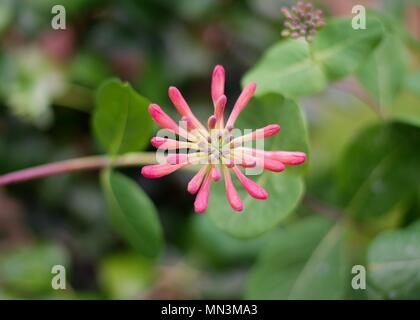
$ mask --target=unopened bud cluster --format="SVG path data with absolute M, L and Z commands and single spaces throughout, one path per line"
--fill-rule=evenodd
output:
M 301 0 L 289 10 L 288 8 L 282 8 L 282 12 L 286 19 L 284 23 L 284 29 L 282 32 L 282 36 L 287 37 L 296 38 L 303 38 L 308 41 L 312 41 L 318 29 L 324 26 L 325 24 L 322 11 L 318 9 L 314 9 L 312 3 L 306 3 L 302 0 Z

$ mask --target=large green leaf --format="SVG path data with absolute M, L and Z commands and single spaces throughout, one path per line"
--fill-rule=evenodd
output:
M 384 32 L 382 24 L 378 18 L 374 17 L 370 18 L 366 18 L 366 29 L 354 30 L 352 27 L 351 19 L 343 18 L 337 19 L 329 22 L 327 26 L 315 37 L 313 44 L 314 58 L 316 62 L 322 65 L 327 75 L 328 79 L 333 80 L 342 78 L 356 71 L 369 55 L 373 53 L 375 49 L 381 40 Z
M 237 183 L 237 188 L 244 203 L 244 210 L 240 213 L 234 212 L 228 204 L 223 183 L 215 184 L 212 189 L 208 212 L 213 223 L 221 229 L 233 236 L 244 238 L 255 237 L 273 228 L 293 211 L 299 202 L 303 193 L 304 187 L 301 175 L 305 169 L 305 165 L 295 167 L 287 167 L 284 173 L 278 173 L 265 171 L 261 174 L 251 178 L 265 188 L 269 194 L 269 199 L 264 201 L 254 199 Z M 306 130 L 300 108 L 295 102 L 283 98 L 277 95 L 267 95 L 252 102 L 243 112 L 238 120 L 238 126 L 242 128 L 259 128 L 271 123 L 277 123 L 281 125 L 282 129 L 278 135 L 267 140 L 263 149 L 269 150 L 308 151 Z
M 234 183 L 244 204 L 244 210 L 240 213 L 233 211 L 227 200 L 223 183 L 219 183 L 212 188 L 213 193 L 210 198 L 208 213 L 213 223 L 218 227 L 234 237 L 243 238 L 249 238 L 256 237 L 272 229 L 279 223 L 291 214 L 298 204 L 304 192 L 304 188 L 303 179 L 299 176 L 287 173 L 281 173 L 265 172 L 254 180 L 265 188 L 269 194 L 268 200 L 257 200 L 248 195 L 248 194 L 239 183 Z
M 345 152 L 339 165 L 337 177 L 339 193 L 343 202 L 349 212 L 358 218 L 373 218 L 388 212 L 401 203 L 411 198 L 414 193 L 418 190 L 420 178 L 420 151 L 418 147 L 420 143 L 420 132 L 419 128 L 403 123 L 396 122 L 382 125 L 375 125 L 366 129 L 360 134 L 355 139 Z
M 368 253 L 368 279 L 375 289 L 382 292 L 383 296 L 392 299 L 420 299 L 420 222 L 418 222 L 404 230 L 387 231 L 377 236 L 370 246 Z
M 269 124 L 279 124 L 282 130 L 275 136 L 264 140 L 264 150 L 276 150 L 295 151 L 306 152 L 309 157 L 308 135 L 303 113 L 300 107 L 295 101 L 284 98 L 277 94 L 269 94 L 253 99 L 240 115 L 236 123 L 237 127 L 243 130 L 253 130 L 264 127 Z M 305 173 L 308 166 L 308 159 L 304 164 L 297 166 L 291 166 L 287 167 L 286 171 L 298 175 Z M 257 148 L 260 148 L 258 144 Z
M 96 137 L 109 153 L 115 154 L 138 150 L 146 146 L 152 133 L 153 127 L 152 121 L 147 109 L 149 104 L 149 101 L 134 91 L 128 83 L 123 83 L 116 79 L 112 79 L 105 82 L 98 90 L 96 98 L 96 105 L 93 116 L 93 129 Z
M 265 246 L 271 237 L 271 233 L 259 238 L 249 239 L 240 239 L 234 238 L 224 232 L 215 226 L 210 220 L 208 215 L 194 215 L 192 218 L 192 233 L 193 239 L 191 242 L 191 254 L 199 258 L 208 264 L 210 263 L 216 266 L 222 266 L 244 264 L 255 260 L 258 255 Z
M 361 67 L 358 72 L 358 77 L 363 86 L 371 92 L 382 108 L 389 108 L 392 104 L 403 86 L 404 82 L 408 58 L 403 42 L 394 34 L 387 34 L 383 39 L 382 43 L 370 57 Z
M 331 171 L 340 157 L 347 144 L 351 142 L 357 132 L 370 124 L 379 122 L 376 114 L 362 102 L 352 95 L 345 92 L 335 91 L 331 94 L 322 95 L 322 102 L 318 106 L 316 112 L 316 119 L 311 120 L 311 130 L 310 134 L 311 150 L 315 150 L 311 155 L 311 169 L 308 173 L 309 177 L 316 177 L 326 171 Z
M 119 173 L 106 170 L 102 173 L 101 180 L 103 189 L 106 197 L 110 219 L 112 223 L 120 234 L 135 248 L 141 253 L 149 257 L 154 257 L 158 256 L 162 249 L 163 239 L 160 222 L 155 208 L 152 202 L 143 191 L 135 182 Z
M 338 19 L 329 22 L 326 27 L 317 34 L 313 43 L 309 44 L 302 40 L 293 40 L 281 41 L 268 50 L 261 59 L 245 76 L 243 80 L 243 84 L 253 81 L 257 83 L 258 88 L 256 94 L 261 95 L 271 92 L 279 93 L 288 97 L 293 97 L 310 95 L 323 90 L 327 85 L 329 81 L 343 78 L 356 70 L 373 50 L 380 41 L 383 33 L 382 26 L 378 19 L 367 19 L 367 30 L 352 30 L 351 19 Z
M 243 264 L 255 260 L 261 250 L 271 238 L 271 232 L 261 237 L 250 239 L 241 239 L 235 238 L 224 232 L 215 226 L 210 220 L 208 215 L 193 215 L 191 223 L 191 233 L 192 239 L 190 243 L 190 254 L 207 264 L 211 264 L 219 267 L 223 266 Z
M 287 225 L 282 229 L 276 232 L 270 243 L 261 254 L 260 258 L 250 273 L 246 290 L 246 298 L 253 299 L 337 299 L 343 297 L 345 290 L 345 282 L 346 278 L 343 257 L 343 245 L 342 226 L 339 222 L 332 227 L 332 222 L 319 216 L 313 216 L 292 225 Z
M 308 95 L 321 91 L 327 86 L 327 80 L 320 65 L 315 63 L 310 56 L 310 47 L 306 42 L 298 40 L 289 40 L 280 42 L 269 48 L 260 61 L 244 76 L 243 85 L 252 81 L 257 83 L 257 88 L 256 95 L 261 95 L 269 93 L 279 93 L 288 97 L 294 97 Z

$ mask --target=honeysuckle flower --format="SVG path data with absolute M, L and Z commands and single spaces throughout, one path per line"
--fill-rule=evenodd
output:
M 292 6 L 291 11 L 287 8 L 282 8 L 281 10 L 284 16 L 285 16 L 284 29 L 281 34 L 285 37 L 299 38 L 303 38 L 308 41 L 312 41 L 318 29 L 324 26 L 325 22 L 323 18 L 323 14 L 321 10 L 314 10 L 312 3 L 306 3 L 302 0 L 300 0 L 296 5 Z
M 187 188 L 188 192 L 196 195 L 194 206 L 195 212 L 202 213 L 207 209 L 211 183 L 220 181 L 223 175 L 228 200 L 232 208 L 237 211 L 243 211 L 243 204 L 237 191 L 232 181 L 231 172 L 253 198 L 263 200 L 268 198 L 267 191 L 243 173 L 244 168 L 259 168 L 275 172 L 280 172 L 284 170 L 286 165 L 298 165 L 304 162 L 306 158 L 306 154 L 302 152 L 276 151 L 267 151 L 250 147 L 249 144 L 276 135 L 280 130 L 280 126 L 276 124 L 271 124 L 251 132 L 234 136 L 238 130 L 234 129 L 235 123 L 239 115 L 246 106 L 256 90 L 256 83 L 250 83 L 245 87 L 234 105 L 229 117 L 225 120 L 224 113 L 227 99 L 224 94 L 225 72 L 221 65 L 217 65 L 214 69 L 212 78 L 211 93 L 214 109 L 205 126 L 195 117 L 190 108 L 178 89 L 171 86 L 168 91 L 170 99 L 178 111 L 182 118 L 179 125 L 156 104 L 151 104 L 148 109 L 152 117 L 159 126 L 174 134 L 174 138 L 157 136 L 152 138 L 151 143 L 156 148 L 167 153 L 163 163 L 145 166 L 141 170 L 142 175 L 148 178 L 158 178 L 169 174 L 183 167 L 190 165 L 201 165 L 201 167 L 189 182 Z M 176 136 L 182 138 L 177 140 Z

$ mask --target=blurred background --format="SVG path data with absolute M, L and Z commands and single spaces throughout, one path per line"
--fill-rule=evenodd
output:
M 104 79 L 114 76 L 129 82 L 141 95 L 171 111 L 166 89 L 173 84 L 180 89 L 198 115 L 206 115 L 210 107 L 210 75 L 215 64 L 224 64 L 227 76 L 227 97 L 235 97 L 240 93 L 240 78 L 259 58 L 265 49 L 280 39 L 283 20 L 280 9 L 296 2 L 276 0 L 118 0 L 0 0 L 0 174 L 50 162 L 103 152 L 91 136 L 90 112 L 94 105 L 94 92 Z M 136 253 L 115 232 L 107 220 L 105 203 L 96 171 L 61 175 L 0 188 L 0 298 L 107 298 L 111 299 L 186 298 L 243 298 L 247 274 L 267 242 L 269 235 L 252 240 L 241 241 L 229 237 L 205 221 L 205 215 L 199 223 L 192 211 L 194 199 L 184 189 L 190 176 L 182 172 L 154 181 L 143 179 L 136 168 L 122 170 L 144 188 L 156 206 L 163 224 L 166 246 L 165 254 L 157 264 Z M 302 101 L 308 123 L 312 157 L 307 178 L 306 199 L 298 209 L 297 216 L 316 211 L 320 207 L 335 210 L 335 185 L 333 179 L 336 161 L 358 129 L 376 121 L 376 117 L 363 93 L 356 97 L 342 89 L 348 87 L 346 82 Z M 420 36 L 420 8 L 414 1 L 380 0 L 331 0 L 314 2 L 327 16 L 350 16 L 353 4 L 362 4 L 380 11 L 400 21 L 415 40 Z M 51 290 L 51 265 L 66 265 L 67 290 Z M 51 25 L 51 7 L 62 3 L 66 9 L 66 30 L 52 30 Z M 419 100 L 407 88 L 400 99 L 418 105 Z M 411 64 L 419 66 L 419 54 L 412 56 Z M 419 83 L 412 82 L 406 87 L 418 87 Z

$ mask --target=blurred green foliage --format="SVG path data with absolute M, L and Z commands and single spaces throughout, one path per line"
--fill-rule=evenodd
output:
M 117 80 L 112 80 L 105 83 L 98 89 L 96 103 L 96 107 L 93 114 L 93 130 L 97 138 L 111 155 L 144 149 L 147 144 L 152 133 L 153 123 L 148 113 L 147 108 L 150 102 L 136 93 L 128 84 L 124 84 Z
M 334 225 L 327 219 L 319 217 L 309 217 L 278 232 L 273 237 L 270 242 L 264 250 L 251 273 L 247 290 L 247 297 L 251 299 L 339 299 L 344 297 L 344 292 L 346 276 L 344 267 L 343 248 L 343 228 L 341 224 Z

